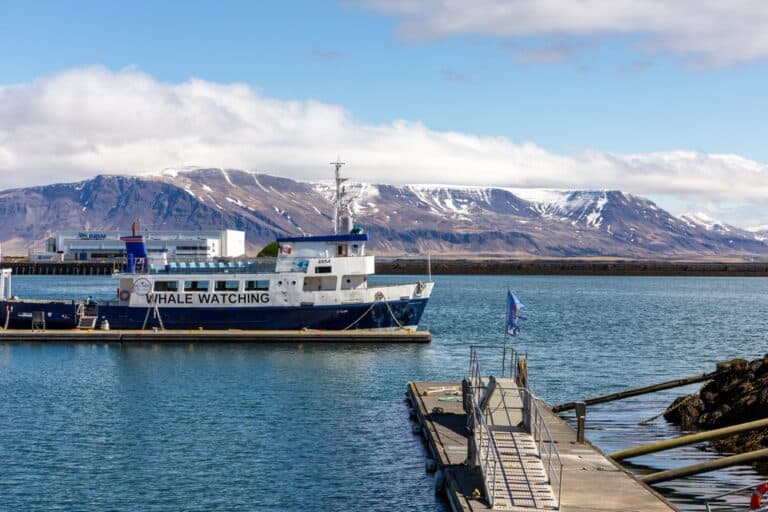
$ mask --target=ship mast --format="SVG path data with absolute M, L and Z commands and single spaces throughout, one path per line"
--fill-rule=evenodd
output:
M 332 162 L 329 164 L 335 166 L 335 179 L 336 191 L 334 208 L 333 229 L 333 234 L 338 234 L 340 226 L 342 214 L 342 199 L 345 192 L 344 187 L 341 185 L 348 179 L 341 177 L 340 169 L 346 163 L 339 160 L 341 159 L 337 157 L 337 162 Z

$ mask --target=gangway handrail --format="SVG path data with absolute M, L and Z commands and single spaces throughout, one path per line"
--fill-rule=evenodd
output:
M 474 433 L 478 459 L 489 504 L 492 508 L 495 497 L 497 469 L 500 470 L 510 504 L 515 505 L 510 483 L 503 466 L 500 453 L 496 444 L 494 436 L 486 418 L 487 412 L 480 409 L 481 395 L 486 389 L 489 383 L 483 377 L 479 362 L 478 349 L 492 348 L 498 350 L 503 348 L 502 375 L 506 376 L 506 359 L 509 351 L 510 367 L 509 376 L 516 381 L 519 358 L 515 350 L 508 346 L 472 345 L 470 349 L 470 361 L 467 381 L 470 388 L 471 410 L 468 419 L 468 426 Z M 555 509 L 560 510 L 563 481 L 563 464 L 553 437 L 546 424 L 536 396 L 529 387 L 522 388 L 516 385 L 515 389 L 521 396 L 524 427 L 529 432 L 537 446 L 538 454 L 547 475 L 547 482 L 555 493 Z M 500 392 L 503 407 L 508 416 L 509 408 L 503 388 Z M 483 433 L 487 438 L 487 449 L 483 450 Z M 533 489 L 529 487 L 534 501 L 539 508 Z M 544 454 L 542 449 L 546 449 L 546 459 Z
M 547 450 L 545 467 L 550 484 L 553 490 L 557 488 L 556 502 L 558 509 L 560 506 L 563 481 L 563 472 L 564 466 L 554 439 L 544 419 L 544 416 L 540 407 L 536 396 L 529 388 L 521 389 L 525 396 L 523 403 L 527 410 L 524 419 L 528 421 L 527 429 L 531 434 L 538 447 L 539 456 L 544 464 L 545 460 L 544 453 L 542 449 L 543 445 Z M 557 482 L 557 486 L 552 485 L 553 480 Z

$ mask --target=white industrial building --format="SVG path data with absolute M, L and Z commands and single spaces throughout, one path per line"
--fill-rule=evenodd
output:
M 235 258 L 245 255 L 245 232 L 237 230 L 212 230 L 208 231 L 146 231 L 142 233 L 147 241 L 148 253 L 165 253 L 169 260 L 197 260 L 219 258 Z M 31 259 L 54 259 L 68 261 L 81 261 L 125 257 L 125 246 L 119 237 L 132 235 L 130 231 L 62 231 L 47 240 L 45 252 L 30 254 Z

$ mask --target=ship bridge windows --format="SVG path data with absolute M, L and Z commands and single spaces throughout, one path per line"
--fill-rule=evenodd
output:
M 227 280 L 223 281 L 215 281 L 214 291 L 219 292 L 235 292 L 239 291 L 239 281 L 235 280 Z
M 338 244 L 337 247 L 337 256 L 348 256 L 349 250 L 349 246 L 346 244 Z
M 188 280 L 184 282 L 184 292 L 207 292 L 209 289 L 209 281 L 205 280 Z
M 245 291 L 269 291 L 269 284 L 270 284 L 269 280 L 246 280 L 245 283 Z
M 331 291 L 336 290 L 337 284 L 337 276 L 309 276 L 304 278 L 303 287 L 303 291 L 309 292 L 314 291 Z
M 178 292 L 179 286 L 178 281 L 154 281 L 154 292 Z

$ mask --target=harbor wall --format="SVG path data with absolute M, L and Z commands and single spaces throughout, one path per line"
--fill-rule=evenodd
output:
M 123 262 L 44 262 L 13 261 L 2 263 L 2 268 L 11 268 L 14 275 L 111 275 L 115 271 L 120 271 L 123 267 Z
M 768 262 L 686 262 L 664 261 L 609 261 L 563 260 L 461 259 L 431 259 L 431 273 L 438 275 L 515 275 L 584 275 L 657 276 L 768 276 Z M 424 259 L 395 259 L 377 258 L 376 267 L 377 274 L 398 274 L 425 275 L 428 271 L 428 261 Z
M 608 261 L 560 260 L 464 259 L 432 259 L 431 264 L 431 273 L 438 275 L 559 275 L 680 276 L 768 276 L 768 262 L 684 262 L 662 261 Z M 14 275 L 109 275 L 122 269 L 123 263 L 117 260 L 106 262 L 50 262 L 6 261 L 2 263 L 2 268 L 12 268 Z M 428 271 L 427 259 L 391 259 L 378 257 L 376 263 L 376 273 L 386 275 L 426 275 Z

